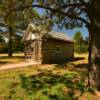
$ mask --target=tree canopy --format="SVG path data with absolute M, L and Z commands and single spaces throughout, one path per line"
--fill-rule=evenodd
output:
M 75 33 L 73 39 L 74 37 L 75 43 L 75 52 L 79 53 L 83 53 L 88 51 L 88 44 L 89 46 L 88 41 L 88 37 L 87 37 L 84 39 L 81 32 L 79 31 Z
M 24 6 L 30 5 L 32 4 L 32 0 L 12 0 L 14 1 L 10 0 L 0 0 L 0 27 L 4 27 L 4 28 L 8 29 L 4 32 L 2 29 L 3 28 L 0 28 L 1 30 L 1 31 L 0 35 L 1 34 L 7 38 L 8 38 L 9 42 L 8 40 L 8 48 L 9 46 L 8 50 L 9 56 L 12 56 L 12 50 L 14 39 L 18 37 L 15 36 L 19 36 L 16 34 L 18 33 L 22 34 L 24 29 L 27 27 L 28 23 L 34 19 L 39 17 L 39 15 L 36 11 L 35 9 L 30 8 L 21 10 L 17 10 L 12 12 L 11 9 L 18 9 Z

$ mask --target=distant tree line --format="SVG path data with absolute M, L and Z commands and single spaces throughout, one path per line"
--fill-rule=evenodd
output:
M 87 37 L 84 38 L 86 39 L 83 38 L 82 33 L 78 31 L 79 32 L 76 32 L 73 38 L 74 38 L 75 42 L 75 52 L 78 53 L 83 53 L 88 51 L 89 45 L 89 38 Z

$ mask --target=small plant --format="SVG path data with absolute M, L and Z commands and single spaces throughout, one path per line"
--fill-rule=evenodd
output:
M 89 92 L 93 94 L 95 93 L 95 87 L 94 89 L 91 85 L 90 87 L 87 87 L 86 92 Z
M 74 97 L 74 92 L 72 91 L 68 91 L 67 95 L 66 96 L 66 100 L 76 100 L 75 95 Z
M 78 74 L 77 72 L 71 72 L 69 71 L 65 74 L 66 78 L 71 79 L 75 78 Z
M 82 80 L 78 81 L 78 82 L 76 86 L 80 91 L 82 96 L 82 94 L 83 94 L 85 86 L 84 87 L 84 82 L 85 81 Z

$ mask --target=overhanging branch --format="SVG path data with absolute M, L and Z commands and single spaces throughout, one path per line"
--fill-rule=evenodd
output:
M 55 13 L 59 13 L 69 17 L 71 17 L 79 20 L 86 24 L 86 25 L 89 24 L 88 21 L 87 22 L 84 18 L 76 16 L 75 14 L 69 13 L 62 11 L 58 10 L 60 9 L 56 9 L 48 7 L 47 7 L 40 5 L 34 5 L 31 7 L 35 8 L 33 7 L 37 7 L 49 10 Z
M 35 7 L 40 8 L 46 9 L 51 11 L 55 13 L 59 13 L 65 16 L 76 19 L 81 21 L 87 25 L 89 24 L 88 21 L 81 17 L 74 15 L 76 14 L 69 13 L 62 11 L 61 11 L 58 9 L 56 9 L 48 7 L 41 5 L 29 5 L 31 6 L 27 6 L 15 9 L 11 9 L 9 13 L 10 13 L 17 10 L 22 10 L 30 8 L 30 7 L 35 8 Z

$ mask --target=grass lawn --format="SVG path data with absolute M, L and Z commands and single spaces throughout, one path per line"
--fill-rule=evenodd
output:
M 64 63 L 66 64 L 44 65 L 30 66 L 23 68 L 9 70 L 0 72 L 0 100 L 100 100 L 99 97 L 94 94 L 94 88 L 90 87 L 86 87 L 87 83 L 87 70 L 86 72 L 87 66 L 87 54 L 75 54 L 75 57 L 77 57 L 69 62 Z
M 24 61 L 24 54 L 23 53 L 19 53 L 17 54 L 13 54 L 13 57 L 12 58 L 8 57 L 8 54 L 0 54 L 0 65 L 9 64 L 14 63 L 18 63 Z

